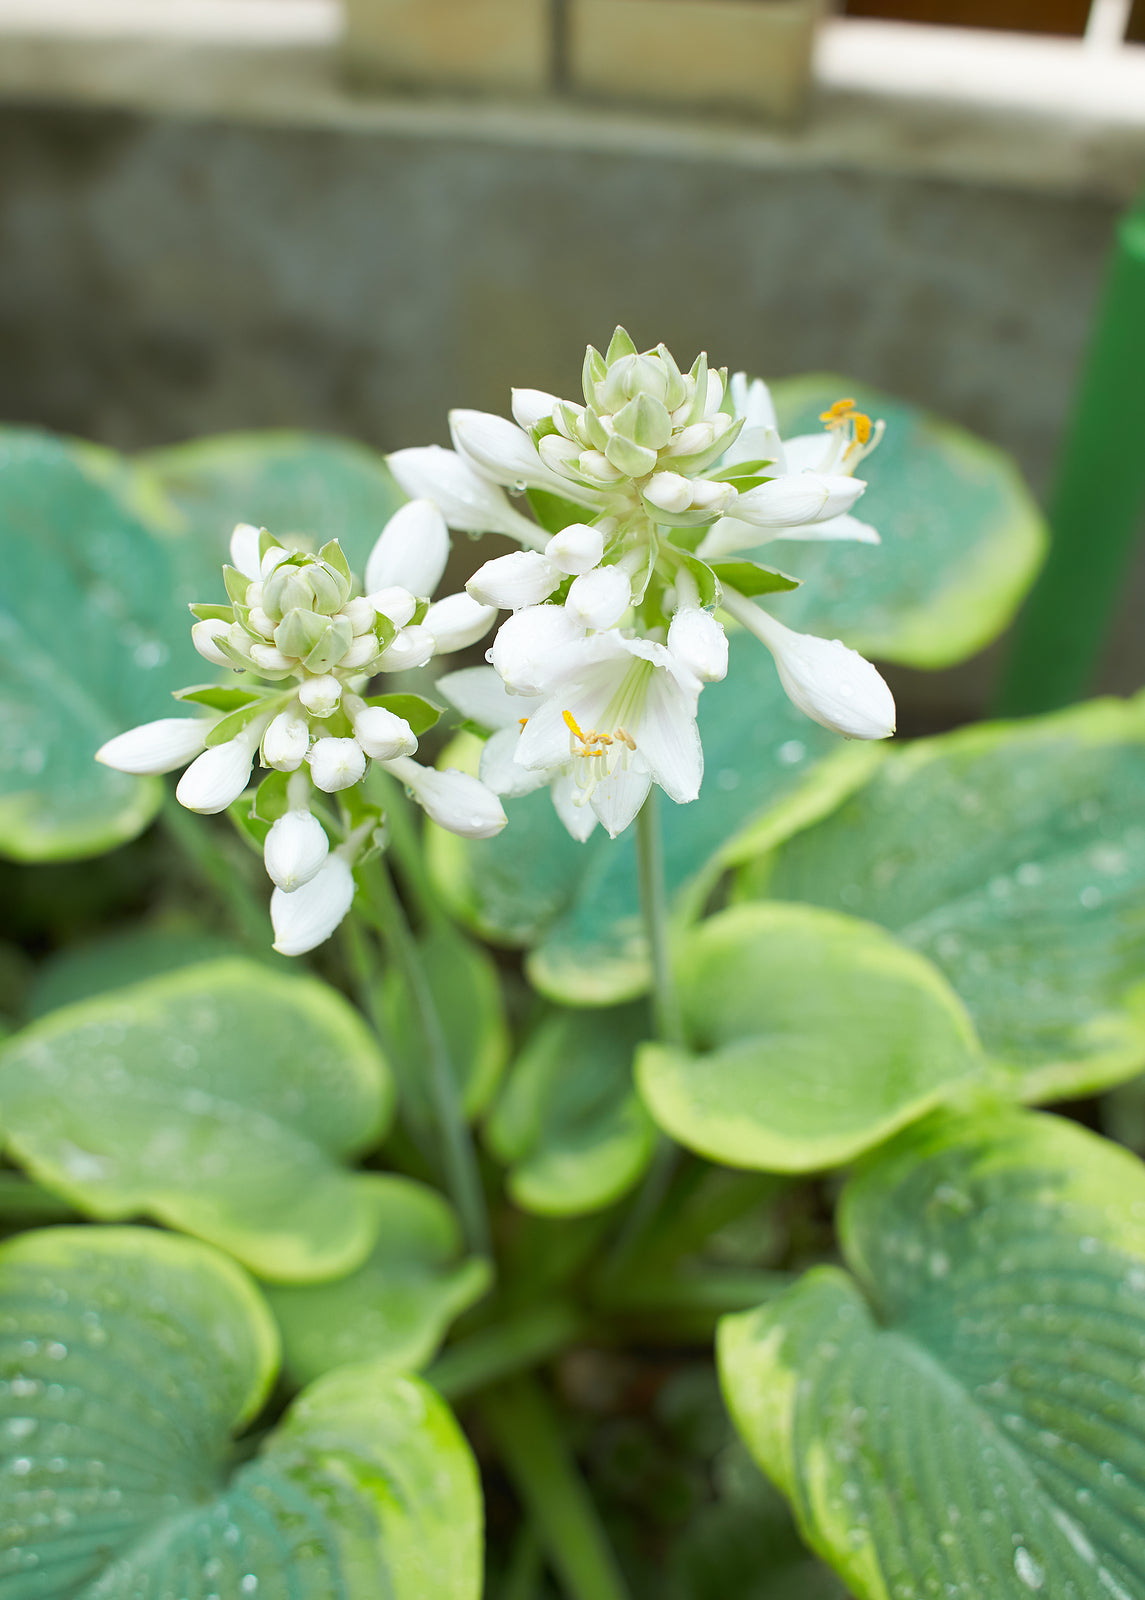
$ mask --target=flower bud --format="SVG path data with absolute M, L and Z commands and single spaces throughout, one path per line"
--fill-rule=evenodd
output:
M 309 747 L 309 726 L 305 719 L 285 711 L 273 718 L 263 736 L 261 758 L 263 765 L 271 769 L 283 771 L 295 771 L 302 763 Z
M 720 513 L 737 500 L 737 492 L 732 484 L 698 478 L 692 480 L 691 508 L 711 513 Z
M 137 775 L 154 775 L 169 772 L 185 764 L 204 749 L 205 739 L 216 719 L 208 717 L 175 717 L 161 719 L 136 727 L 105 742 L 95 754 L 95 759 L 105 765 L 121 772 Z
M 434 637 L 424 625 L 412 625 L 401 630 L 378 659 L 378 670 L 388 672 L 399 672 L 424 666 L 431 658 L 434 652 Z
M 515 509 L 503 491 L 483 477 L 463 458 L 454 451 L 435 446 L 400 450 L 386 458 L 390 469 L 402 490 L 412 497 L 425 497 L 438 507 L 450 527 L 469 532 L 500 531 L 529 545 L 536 542 L 538 531 L 536 524 Z M 367 593 L 382 585 L 383 579 L 376 584 L 367 581 Z M 386 584 L 405 580 L 385 578 Z
M 539 695 L 545 692 L 556 653 L 564 646 L 582 637 L 584 630 L 572 613 L 564 606 L 547 604 L 518 611 L 502 624 L 487 657 L 509 689 L 516 694 Z
M 440 510 L 428 499 L 416 499 L 401 507 L 386 523 L 368 558 L 365 574 L 365 588 L 368 596 L 378 590 L 399 586 L 414 595 L 425 596 L 431 595 L 443 575 L 449 552 L 449 536 L 445 520 Z
M 603 556 L 605 545 L 605 537 L 601 528 L 582 523 L 574 523 L 567 526 L 552 537 L 545 548 L 545 556 L 561 573 L 579 575 L 588 572 L 599 564 Z
M 272 618 L 279 622 L 290 610 L 299 609 L 305 612 L 313 610 L 314 592 L 298 565 L 291 564 L 279 567 L 263 584 L 262 609 Z
M 234 528 L 230 542 L 231 564 L 248 579 L 257 580 L 260 576 L 261 561 L 259 548 L 261 535 L 258 528 L 248 523 L 239 523 Z
M 561 581 L 561 572 L 540 552 L 522 550 L 485 562 L 466 584 L 467 593 L 483 605 L 514 611 L 538 604 L 555 590 Z
M 264 845 L 264 862 L 268 874 L 279 889 L 291 892 L 310 881 L 318 872 L 327 858 L 329 847 L 328 838 L 320 822 L 307 810 L 290 810 L 275 820 L 268 833 Z
M 486 476 L 502 486 L 515 487 L 528 483 L 544 485 L 550 475 L 531 437 L 520 427 L 500 416 L 467 409 L 455 409 L 448 414 L 453 445 L 464 460 L 469 460 Z
M 186 770 L 176 789 L 176 798 L 186 808 L 200 814 L 216 814 L 223 811 L 242 794 L 250 778 L 258 737 L 249 727 L 234 739 L 205 750 Z
M 457 593 L 443 598 L 430 606 L 425 615 L 424 626 L 433 636 L 436 655 L 466 648 L 484 637 L 496 620 L 497 607 L 482 604 L 467 593 Z
M 359 596 L 347 602 L 342 610 L 342 614 L 350 623 L 353 634 L 357 636 L 372 630 L 376 616 L 376 608 L 366 596 Z
M 406 589 L 399 586 L 390 586 L 371 594 L 368 598 L 376 613 L 385 617 L 398 629 L 405 627 L 411 620 L 417 609 L 417 602 L 414 596 Z
M 192 625 L 191 636 L 194 647 L 205 660 L 216 666 L 233 667 L 234 663 L 219 647 L 216 641 L 223 638 L 229 642 L 231 625 L 219 619 L 208 619 L 198 621 Z
M 296 661 L 271 644 L 254 643 L 249 646 L 249 654 L 256 667 L 267 673 L 284 672 L 296 666 Z
M 261 635 L 268 641 L 272 638 L 275 632 L 275 623 L 261 607 L 256 605 L 250 609 L 247 619 L 247 626 Z
M 507 819 L 500 801 L 479 779 L 456 769 L 437 770 L 422 767 L 406 756 L 386 764 L 386 768 L 403 781 L 430 818 L 441 827 L 460 836 L 474 839 L 491 838 L 506 825 Z
M 382 760 L 391 760 L 401 756 L 411 755 L 417 750 L 418 741 L 407 721 L 385 707 L 365 705 L 353 718 L 354 733 L 358 744 L 367 757 Z
M 602 630 L 615 626 L 631 605 L 631 584 L 627 574 L 616 566 L 600 567 L 576 578 L 570 587 L 565 607 L 584 628 Z
M 826 520 L 849 511 L 866 487 L 865 482 L 848 476 L 800 472 L 777 477 L 739 495 L 734 505 L 734 514 L 737 519 L 762 527 L 778 525 L 793 526 Z
M 338 854 L 329 855 L 313 877 L 290 893 L 277 887 L 271 896 L 270 913 L 275 935 L 274 949 L 282 954 L 291 956 L 304 954 L 329 938 L 349 911 L 355 892 L 354 878 L 349 864 Z
M 528 429 L 552 417 L 555 408 L 558 402 L 558 397 L 543 391 L 525 388 L 514 388 L 511 392 L 511 407 L 514 418 L 521 428 Z
M 667 648 L 678 661 L 703 683 L 722 680 L 726 676 L 728 663 L 728 642 L 723 628 L 714 616 L 696 606 L 684 606 L 675 612 L 668 631 Z
M 562 476 L 566 475 L 570 470 L 575 471 L 581 452 L 581 447 L 578 443 L 559 434 L 552 434 L 544 437 L 539 441 L 538 450 L 541 460 L 549 469 Z
M 691 505 L 693 488 L 691 481 L 677 473 L 666 471 L 655 473 L 643 491 L 644 499 L 656 507 L 670 513 L 680 513 Z
M 311 778 L 316 787 L 329 794 L 352 786 L 364 776 L 366 765 L 365 754 L 355 739 L 325 736 L 316 740 L 309 753 L 309 761 Z
M 315 717 L 324 718 L 332 714 L 339 706 L 341 695 L 341 685 L 335 677 L 329 674 L 324 674 L 307 679 L 300 687 L 298 693 L 299 702 Z
M 376 635 L 371 632 L 361 634 L 354 638 L 351 644 L 337 664 L 343 671 L 356 671 L 367 667 L 380 655 L 380 646 Z

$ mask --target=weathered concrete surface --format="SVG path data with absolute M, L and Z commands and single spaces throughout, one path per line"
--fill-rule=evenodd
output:
M 443 438 L 449 404 L 505 410 L 510 383 L 575 392 L 584 342 L 605 340 L 618 320 L 641 342 L 664 338 L 682 359 L 697 351 L 774 376 L 831 367 L 927 404 L 1014 451 L 1036 487 L 1044 485 L 1076 373 L 1116 209 L 1111 200 L 872 172 L 735 164 L 662 152 L 540 147 L 459 133 L 434 138 L 8 105 L 0 116 L 0 416 L 67 429 L 129 449 L 232 428 L 293 425 L 332 430 L 391 447 Z M 949 687 L 957 705 L 981 698 L 982 669 Z M 946 689 L 926 680 L 939 719 Z

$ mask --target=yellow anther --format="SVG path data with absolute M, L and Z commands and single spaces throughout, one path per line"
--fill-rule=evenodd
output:
M 857 410 L 853 398 L 845 398 L 837 401 L 827 410 L 820 414 L 820 420 L 831 430 L 852 425 L 854 432 L 853 445 L 865 446 L 872 439 L 873 427 L 870 417 Z
M 630 751 L 635 752 L 637 747 L 634 738 L 624 729 L 618 728 L 616 731 L 616 738 L 624 742 Z
M 571 711 L 566 709 L 562 714 L 564 722 L 571 732 L 582 744 L 586 742 L 586 737 L 582 732 L 577 723 Z
M 527 724 L 530 718 L 526 717 L 522 717 L 518 719 L 519 721 L 519 726 L 523 729 Z
M 854 412 L 855 402 L 853 396 L 835 401 L 827 410 L 820 414 L 819 420 L 829 425 L 835 422 L 848 420 L 850 413 Z

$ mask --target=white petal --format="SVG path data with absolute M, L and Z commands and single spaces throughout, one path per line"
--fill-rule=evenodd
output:
M 765 461 L 779 473 L 790 471 L 784 447 L 776 430 L 771 427 L 749 427 L 744 428 L 720 460 L 721 469 L 750 461 Z
M 338 855 L 331 855 L 312 879 L 290 893 L 276 888 L 271 897 L 270 912 L 275 935 L 274 949 L 285 955 L 301 955 L 321 944 L 331 936 L 351 907 L 355 889 L 353 874 L 347 862 Z
M 328 838 L 320 822 L 307 810 L 291 810 L 277 818 L 271 827 L 264 843 L 264 863 L 269 876 L 279 889 L 290 892 L 310 881 L 318 872 L 327 858 L 329 847 Z
M 424 666 L 432 657 L 434 650 L 434 636 L 424 625 L 412 625 L 401 630 L 378 658 L 378 670 L 385 672 L 400 672 Z
M 517 612 L 502 624 L 490 653 L 490 660 L 506 685 L 517 694 L 544 695 L 549 678 L 557 665 L 559 649 L 583 637 L 583 630 L 569 611 L 562 605 L 540 605 Z
M 839 641 L 794 632 L 743 597 L 725 594 L 724 603 L 729 612 L 751 629 L 773 653 L 783 687 L 793 703 L 811 719 L 849 738 L 878 739 L 889 737 L 895 730 L 896 713 L 892 693 L 874 666 Z
M 535 426 L 543 420 L 550 418 L 559 401 L 557 396 L 539 390 L 526 388 L 513 388 L 511 392 L 511 407 L 514 418 L 521 428 L 528 429 Z
M 261 758 L 264 765 L 271 769 L 285 771 L 295 771 L 303 762 L 309 746 L 309 726 L 307 720 L 289 712 L 282 712 L 271 721 L 263 737 Z
M 562 580 L 562 574 L 543 554 L 532 550 L 516 551 L 484 563 L 466 584 L 467 591 L 474 599 L 484 605 L 515 611 L 537 605 L 548 597 Z
M 631 582 L 626 573 L 616 566 L 600 567 L 576 578 L 570 587 L 565 606 L 583 627 L 598 630 L 610 629 L 618 623 L 631 604 Z
M 635 818 L 648 794 L 652 780 L 648 772 L 629 768 L 604 779 L 595 786 L 590 803 L 594 812 L 611 837 L 615 838 L 628 827 Z
M 724 629 L 714 616 L 694 605 L 677 609 L 669 628 L 666 648 L 701 682 L 719 681 L 726 677 L 728 661 L 728 644 Z
M 567 526 L 552 537 L 545 548 L 545 557 L 564 574 L 580 575 L 589 572 L 599 564 L 604 554 L 605 534 L 601 527 L 575 522 Z M 609 527 L 614 528 L 616 523 L 610 520 Z
M 384 761 L 405 755 L 413 755 L 419 743 L 408 722 L 386 707 L 378 706 L 364 706 L 353 719 L 355 739 L 366 756 Z
M 518 763 L 531 769 L 552 770 L 563 766 L 574 759 L 570 745 L 570 730 L 564 714 L 568 712 L 583 730 L 589 731 L 599 723 L 606 708 L 616 693 L 631 664 L 629 659 L 605 661 L 583 666 L 575 676 L 561 681 L 551 696 L 530 715 L 522 732 L 516 754 Z
M 823 521 L 780 530 L 780 538 L 803 542 L 850 541 L 872 544 L 881 544 L 880 536 L 874 527 L 848 514 L 844 514 Z
M 570 835 L 579 842 L 586 841 L 597 825 L 597 817 L 590 804 L 584 800 L 582 791 L 576 785 L 571 773 L 564 773 L 551 784 L 550 792 L 554 808 Z
M 452 440 L 459 454 L 473 463 L 480 472 L 504 487 L 534 486 L 569 497 L 570 485 L 546 466 L 528 434 L 514 423 L 496 415 L 472 410 L 456 409 L 448 414 Z
M 735 518 L 763 527 L 786 526 L 827 520 L 848 511 L 866 488 L 865 482 L 849 477 L 800 472 L 775 478 L 737 497 L 734 508 Z
M 206 736 L 217 719 L 213 717 L 177 717 L 159 719 L 127 731 L 104 743 L 95 754 L 96 760 L 113 769 L 135 775 L 153 775 L 166 773 L 184 765 L 204 749 Z
M 744 418 L 748 429 L 758 427 L 777 429 L 777 419 L 771 394 L 765 382 L 759 378 L 749 381 L 745 372 L 740 371 L 730 375 L 729 390 L 735 416 Z
M 540 702 L 537 698 L 510 694 L 492 667 L 471 667 L 446 674 L 436 680 L 435 689 L 466 718 L 486 729 L 493 730 L 510 727 L 517 729 L 522 717 L 526 718 Z
M 682 688 L 669 672 L 657 671 L 651 677 L 635 735 L 640 757 L 647 763 L 653 778 L 670 798 L 679 803 L 688 803 L 698 796 L 703 774 L 703 750 L 696 722 L 696 697 Z
M 235 663 L 218 647 L 217 640 L 229 638 L 230 625 L 220 619 L 208 619 L 195 622 L 191 629 L 191 637 L 194 647 L 203 658 L 215 666 L 233 667 Z
M 309 753 L 309 762 L 312 781 L 320 789 L 329 794 L 352 786 L 364 776 L 366 764 L 365 754 L 355 739 L 342 737 L 324 737 L 316 740 Z
M 257 735 L 253 741 L 247 729 L 238 737 L 204 751 L 187 769 L 177 787 L 176 798 L 185 808 L 201 814 L 216 814 L 223 811 L 242 794 L 250 778 Z
M 394 513 L 383 529 L 368 558 L 365 573 L 365 587 L 368 595 L 387 588 L 400 587 L 417 596 L 431 596 L 441 578 L 449 555 L 449 537 L 445 516 L 429 499 L 414 499 Z
M 383 615 L 399 629 L 405 627 L 413 617 L 417 609 L 417 601 L 410 591 L 400 586 L 389 586 L 370 594 L 367 598 L 376 613 Z
M 784 442 L 784 454 L 788 473 L 819 473 L 830 470 L 830 465 L 840 453 L 839 434 L 821 432 L 794 436 Z
M 505 826 L 507 819 L 499 799 L 479 779 L 456 769 L 437 770 L 423 767 L 406 756 L 385 764 L 386 768 L 405 782 L 415 799 L 438 825 L 461 836 L 476 839 L 492 837 Z
M 230 554 L 231 564 L 248 579 L 256 580 L 260 577 L 261 559 L 259 547 L 261 535 L 259 529 L 251 524 L 239 523 L 234 528 L 230 542 Z
M 494 793 L 502 796 L 517 797 L 531 792 L 549 782 L 549 772 L 523 768 L 514 758 L 520 735 L 520 726 L 501 728 L 486 741 L 480 758 L 479 777 Z
M 436 655 L 467 649 L 486 635 L 497 619 L 497 607 L 482 604 L 466 593 L 460 592 L 444 597 L 430 606 L 425 616 L 423 625 L 433 636 Z
M 539 548 L 546 542 L 545 531 L 513 508 L 504 492 L 477 471 L 473 466 L 454 451 L 434 445 L 398 451 L 386 458 L 390 469 L 403 491 L 412 497 L 429 499 L 438 507 L 450 527 L 467 532 L 500 531 L 528 546 Z

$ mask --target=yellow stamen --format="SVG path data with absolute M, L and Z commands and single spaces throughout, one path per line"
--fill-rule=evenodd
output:
M 873 427 L 870 417 L 857 410 L 853 398 L 848 397 L 838 400 L 827 410 L 820 414 L 820 421 L 824 423 L 829 431 L 852 424 L 854 431 L 854 442 L 862 446 L 866 445 L 872 437 Z
M 571 711 L 566 709 L 562 714 L 564 722 L 571 732 L 579 741 L 583 743 L 587 742 L 585 736 L 580 729 Z
M 522 717 L 518 719 L 519 721 L 519 726 L 523 729 L 527 724 L 530 718 L 526 717 Z

